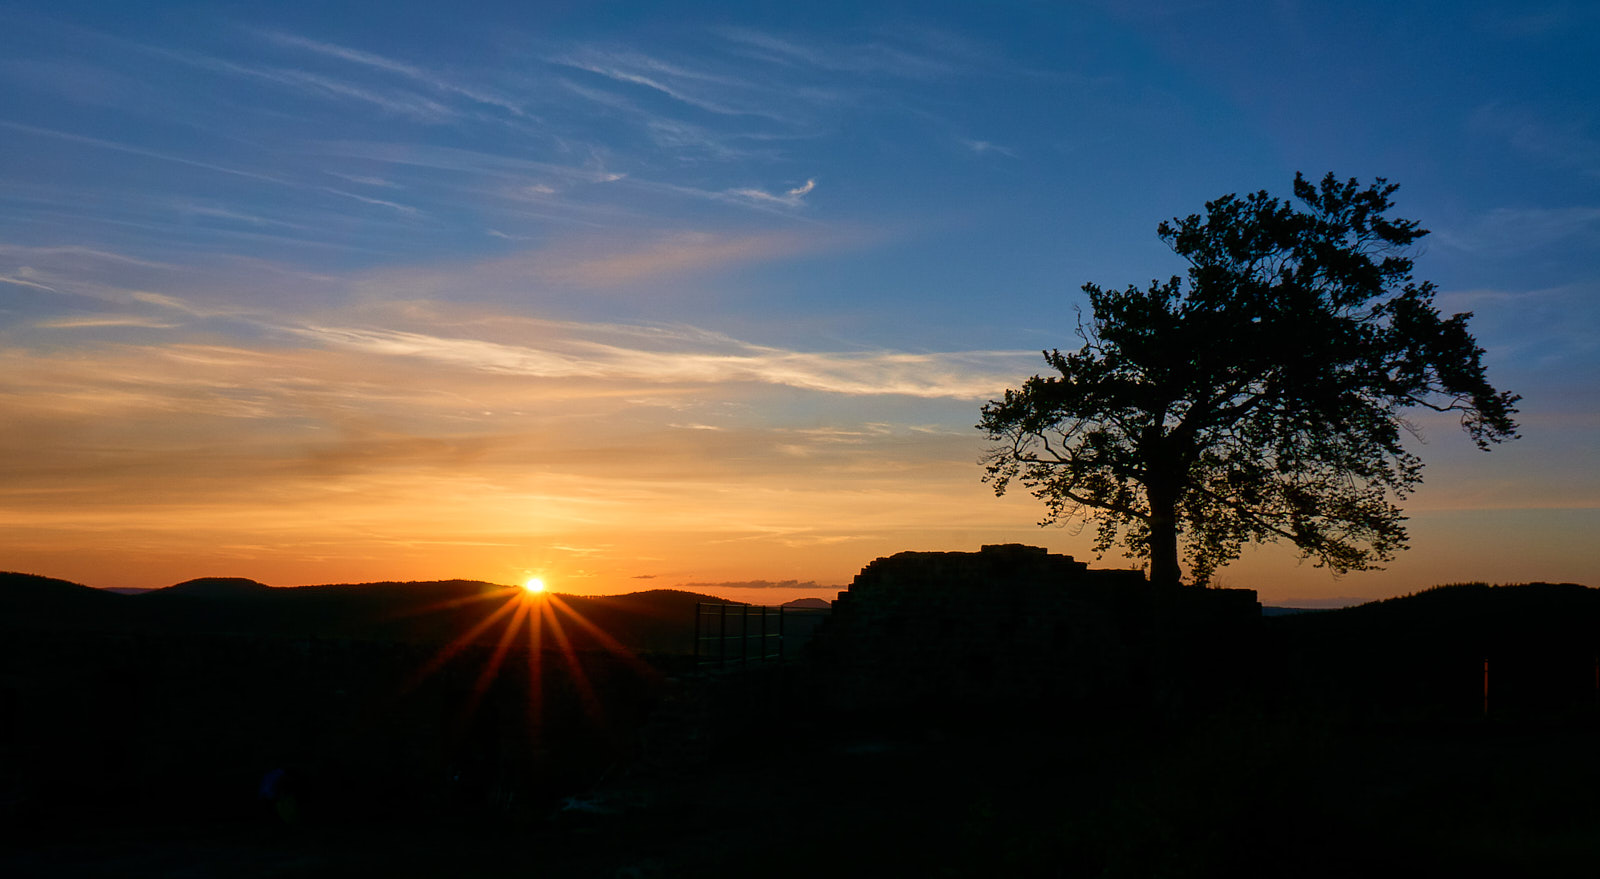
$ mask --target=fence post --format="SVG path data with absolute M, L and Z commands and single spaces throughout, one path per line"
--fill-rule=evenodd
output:
M 1482 712 L 1484 717 L 1488 717 L 1489 713 L 1489 661 L 1486 657 L 1483 662 L 1483 685 Z

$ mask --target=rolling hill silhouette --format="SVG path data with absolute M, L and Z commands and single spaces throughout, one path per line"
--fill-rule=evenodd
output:
M 0 572 L 0 625 L 25 625 L 56 629 L 93 629 L 115 622 L 127 596 L 123 596 L 64 580 L 19 572 Z
M 1435 587 L 1410 595 L 1338 610 L 1276 617 L 1267 621 L 1265 650 L 1280 663 L 1269 673 L 1274 687 L 1328 703 L 1374 711 L 1461 717 L 1482 713 L 1485 663 L 1489 672 L 1492 710 L 1498 714 L 1539 711 L 1600 704 L 1600 590 L 1570 583 L 1537 583 L 1497 586 L 1467 583 Z
M 151 592 L 166 595 L 183 595 L 218 598 L 228 598 L 249 595 L 259 595 L 273 587 L 247 578 L 227 577 L 207 577 L 194 579 L 160 589 Z
M 1539 583 L 1501 586 L 1473 583 L 1439 586 L 1413 594 L 1331 611 L 1286 615 L 1273 621 L 1273 626 L 1314 649 L 1340 650 L 1361 645 L 1367 649 L 1487 653 L 1543 650 L 1560 644 L 1588 650 L 1600 644 L 1600 590 L 1571 583 Z
M 244 578 L 208 577 L 134 595 L 119 594 L 57 579 L 22 573 L 0 573 L 0 626 L 18 626 L 58 631 L 145 633 L 336 639 L 408 643 L 447 643 L 463 638 L 509 601 L 533 601 L 556 609 L 555 619 L 572 650 L 597 650 L 618 644 L 633 652 L 673 654 L 692 653 L 692 627 L 697 604 L 725 600 L 687 591 L 660 589 L 606 597 L 560 595 L 528 599 L 520 589 L 478 581 L 454 580 L 274 587 Z M 467 643 L 494 646 L 504 637 L 508 612 L 499 622 L 472 634 Z M 542 642 L 547 648 L 558 644 L 547 637 Z

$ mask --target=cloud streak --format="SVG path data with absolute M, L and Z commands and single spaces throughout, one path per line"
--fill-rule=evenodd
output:
M 960 352 L 921 354 L 888 351 L 866 352 L 805 352 L 751 344 L 704 331 L 653 327 L 563 326 L 570 335 L 558 343 L 540 347 L 388 329 L 353 328 L 321 325 L 290 328 L 289 332 L 320 345 L 384 357 L 422 360 L 477 371 L 544 379 L 589 379 L 607 382 L 683 385 L 758 383 L 850 396 L 897 395 L 918 398 L 984 399 L 998 394 L 1023 363 L 1036 357 L 1032 352 Z M 647 347 L 583 337 L 588 334 L 651 342 Z
M 837 592 L 843 587 L 836 585 L 823 585 L 811 580 L 803 581 L 790 579 L 781 581 L 761 580 L 707 582 L 691 582 L 679 584 L 677 588 L 689 591 L 709 590 L 715 595 L 720 590 L 772 589 L 799 590 L 814 592 Z
M 719 31 L 724 38 L 760 59 L 780 65 L 799 66 L 832 73 L 857 74 L 885 74 L 912 80 L 931 80 L 949 75 L 955 70 L 950 61 L 926 53 L 894 46 L 882 41 L 850 45 L 807 45 L 749 28 L 731 27 Z
M 47 329 L 70 329 L 120 327 L 126 327 L 156 329 L 172 329 L 181 325 L 144 316 L 104 314 L 106 315 L 88 315 L 77 317 L 52 319 L 37 322 L 35 326 Z
M 281 184 L 289 182 L 282 178 L 184 157 L 165 152 L 147 149 L 129 144 L 57 130 L 0 120 L 0 127 L 41 137 L 47 137 L 194 167 L 275 184 Z
M 285 87 L 303 94 L 324 99 L 333 98 L 361 102 L 416 121 L 434 124 L 450 121 L 461 115 L 455 109 L 414 92 L 376 87 L 301 69 L 240 63 L 195 52 L 149 48 L 148 51 L 177 62 L 210 71 Z
M 1523 254 L 1573 239 L 1592 244 L 1600 237 L 1600 207 L 1572 206 L 1556 208 L 1494 208 L 1454 228 L 1436 229 L 1434 233 L 1440 242 L 1455 249 L 1500 257 Z
M 804 205 L 804 198 L 815 189 L 816 183 L 814 179 L 808 179 L 804 184 L 776 194 L 753 188 L 743 188 L 728 190 L 727 195 L 763 204 L 773 204 L 796 208 Z
M 549 58 L 550 63 L 587 72 L 614 82 L 641 87 L 693 108 L 717 115 L 759 117 L 781 122 L 787 121 L 782 115 L 772 112 L 765 103 L 748 102 L 742 107 L 730 102 L 728 92 L 732 90 L 750 92 L 749 88 L 743 81 L 699 71 L 695 71 L 635 52 L 611 52 L 592 47 L 583 47 L 574 51 Z M 716 99 L 705 94 L 708 87 L 721 89 L 725 95 Z
M 516 116 L 526 115 L 521 105 L 506 97 L 486 90 L 461 84 L 414 65 L 373 53 L 308 38 L 280 31 L 258 30 L 258 34 L 265 40 L 279 45 L 303 50 L 327 57 L 398 75 L 427 86 L 437 91 L 461 96 L 477 103 L 501 108 Z

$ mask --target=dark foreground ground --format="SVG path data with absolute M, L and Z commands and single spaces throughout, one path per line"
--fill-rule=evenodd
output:
M 150 823 L 133 814 L 109 825 L 43 828 L 12 844 L 0 863 L 7 876 L 619 876 L 1296 876 L 1461 875 L 1593 876 L 1600 853 L 1600 725 L 1584 717 L 1528 722 L 1333 726 L 1322 720 L 1233 716 L 1206 719 L 1182 728 L 1137 729 L 1108 718 L 1081 717 L 1059 725 L 1013 718 L 1002 724 L 957 717 L 908 725 L 884 719 L 839 718 L 733 748 L 692 769 L 623 774 L 556 804 L 372 820 L 324 812 L 309 798 L 292 827 L 267 810 L 247 818 Z
M 431 646 L 227 635 L 72 634 L 15 629 L 0 642 L 0 877 L 571 876 L 575 877 L 992 876 L 1091 877 L 1596 876 L 1600 856 L 1600 592 L 1573 586 L 1491 588 L 1474 585 L 1346 611 L 1269 620 L 1225 645 L 1201 638 L 1136 687 L 1105 687 L 1074 701 L 1018 696 L 888 705 L 838 702 L 838 675 L 804 662 L 701 674 L 682 656 L 644 662 L 604 652 L 569 658 L 474 647 L 441 664 Z M 274 766 L 290 770 L 293 809 L 258 796 L 259 779 Z M 1484 662 L 1491 663 L 1489 712 L 1483 699 Z

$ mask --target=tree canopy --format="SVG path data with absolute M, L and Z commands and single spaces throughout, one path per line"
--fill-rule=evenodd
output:
M 1316 184 L 1297 174 L 1292 188 L 1299 205 L 1261 193 L 1221 196 L 1197 214 L 1159 224 L 1157 235 L 1190 265 L 1186 276 L 1118 290 L 1085 283 L 1092 318 L 1079 317 L 1079 350 L 1043 352 L 1052 374 L 1033 377 L 983 407 L 979 426 L 994 443 L 985 457 L 986 478 L 998 495 L 1018 481 L 1046 504 L 1045 525 L 1074 517 L 1097 523 L 1096 550 L 1123 542 L 1130 557 L 1149 557 L 1151 581 L 1177 584 L 1181 538 L 1192 582 L 1202 586 L 1248 542 L 1290 541 L 1306 556 L 1338 573 L 1373 568 L 1406 547 L 1405 518 L 1397 505 L 1421 480 L 1422 462 L 1403 446 L 1406 409 L 1454 412 L 1480 449 L 1516 436 L 1516 395 L 1495 390 L 1486 377 L 1482 350 L 1468 330 L 1469 312 L 1443 317 L 1434 305 L 1435 285 L 1412 279 L 1411 246 L 1428 233 L 1415 221 L 1388 217 L 1397 186 L 1381 178 L 1367 186 L 1329 174 Z

